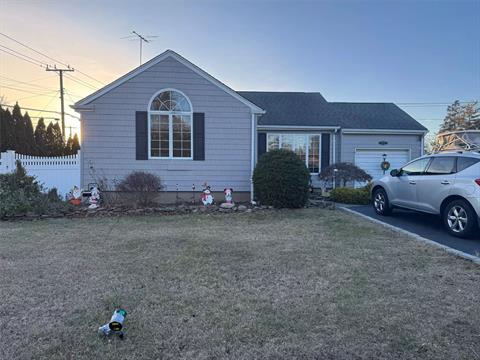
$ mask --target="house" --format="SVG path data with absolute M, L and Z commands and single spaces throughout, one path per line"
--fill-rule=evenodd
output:
M 313 185 L 320 186 L 317 173 L 330 164 L 340 162 L 353 162 L 377 178 L 383 173 L 380 165 L 385 158 L 394 168 L 422 154 L 426 129 L 405 112 L 392 103 L 357 103 L 327 102 L 320 93 L 235 91 L 173 51 L 168 50 L 71 106 L 81 114 L 81 183 L 83 187 L 95 181 L 99 174 L 110 181 L 119 180 L 132 171 L 141 170 L 155 173 L 161 177 L 165 186 L 164 201 L 174 200 L 176 191 L 191 193 L 193 185 L 198 191 L 204 182 L 208 183 L 214 192 L 233 187 L 236 200 L 249 200 L 253 194 L 251 177 L 257 158 L 270 149 L 285 148 L 293 150 L 304 160 L 312 175 Z

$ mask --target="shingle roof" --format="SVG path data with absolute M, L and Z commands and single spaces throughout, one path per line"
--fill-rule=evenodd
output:
M 238 91 L 240 95 L 265 110 L 266 114 L 262 115 L 259 120 L 259 125 L 309 126 L 339 126 L 345 129 L 374 129 L 397 130 L 428 130 L 408 114 L 393 103 L 363 103 L 329 102 L 319 93 L 289 92 L 272 92 Z

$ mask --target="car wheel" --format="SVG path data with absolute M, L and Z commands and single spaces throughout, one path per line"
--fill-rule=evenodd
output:
M 474 230 L 476 226 L 476 215 L 474 211 L 468 202 L 464 200 L 459 199 L 451 202 L 446 206 L 442 214 L 445 227 L 450 234 L 457 237 L 467 237 L 471 235 Z
M 373 194 L 373 206 L 376 213 L 382 215 L 386 216 L 391 214 L 392 210 L 390 206 L 387 194 L 384 189 L 380 188 L 380 189 L 375 190 Z

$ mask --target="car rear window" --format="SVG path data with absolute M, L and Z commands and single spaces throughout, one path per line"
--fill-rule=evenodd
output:
M 457 164 L 457 172 L 459 172 L 479 162 L 480 160 L 480 159 L 476 158 L 468 157 L 458 157 Z
M 426 172 L 427 175 L 438 175 L 451 174 L 455 173 L 456 167 L 456 157 L 452 156 L 440 156 L 438 157 L 434 157 L 428 168 Z

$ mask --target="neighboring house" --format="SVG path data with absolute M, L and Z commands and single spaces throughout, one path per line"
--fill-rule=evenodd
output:
M 269 149 L 286 148 L 295 151 L 305 162 L 312 174 L 313 185 L 320 186 L 317 173 L 334 162 L 350 162 L 358 165 L 376 177 L 382 174 L 380 166 L 384 155 L 394 168 L 422 154 L 424 137 L 427 130 L 410 116 L 392 103 L 328 103 L 319 93 L 234 91 L 170 49 L 151 60 L 75 104 L 73 108 L 81 114 L 81 183 L 83 187 L 95 181 L 94 174 L 105 176 L 110 181 L 119 180 L 133 170 L 142 170 L 158 174 L 165 184 L 166 200 L 173 200 L 175 191 L 191 192 L 193 183 L 198 191 L 205 181 L 216 191 L 222 192 L 225 187 L 233 187 L 235 199 L 248 200 L 252 194 L 251 175 L 258 157 Z

